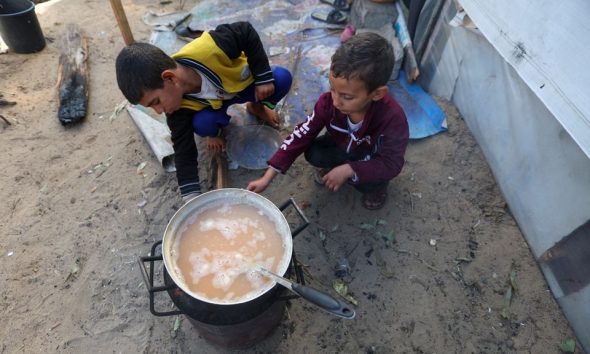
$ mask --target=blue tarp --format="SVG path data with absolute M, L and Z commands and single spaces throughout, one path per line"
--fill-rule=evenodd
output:
M 331 8 L 323 4 L 318 5 L 317 0 L 242 0 L 237 11 L 233 0 L 202 1 L 190 11 L 192 15 L 190 22 L 191 29 L 209 30 L 214 28 L 219 24 L 240 21 L 249 21 L 257 30 L 268 54 L 271 65 L 280 65 L 290 69 L 294 77 L 292 89 L 279 108 L 284 121 L 282 126 L 287 129 L 305 120 L 310 113 L 319 95 L 329 89 L 328 76 L 331 56 L 340 44 L 339 37 L 342 27 L 330 25 L 311 18 L 311 12 L 321 7 Z M 420 139 L 446 130 L 445 114 L 431 97 L 416 84 L 411 85 L 406 82 L 403 72 L 398 80 L 388 84 L 392 95 L 402 106 L 408 118 L 410 129 L 410 139 Z M 154 43 L 171 51 L 171 39 L 167 37 L 164 43 Z
M 398 80 L 389 83 L 388 85 L 391 95 L 399 102 L 407 116 L 410 132 L 410 139 L 421 139 L 447 130 L 446 120 L 446 116 L 444 112 L 438 105 L 435 100 L 416 83 L 411 84 L 407 82 L 405 73 L 401 70 Z

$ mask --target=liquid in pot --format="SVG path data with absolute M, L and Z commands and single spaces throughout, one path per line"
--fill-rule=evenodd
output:
M 260 265 L 276 273 L 285 251 L 282 238 L 272 220 L 256 207 L 248 204 L 224 204 L 203 211 L 185 223 L 181 229 L 181 235 L 176 239 L 172 252 L 174 264 L 184 282 L 192 292 L 212 301 L 232 303 L 259 293 L 270 280 L 252 269 L 254 265 Z

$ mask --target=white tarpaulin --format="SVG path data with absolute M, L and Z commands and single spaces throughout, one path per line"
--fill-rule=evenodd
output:
M 590 81 L 589 61 L 590 57 L 590 46 L 586 43 L 590 37 L 590 2 L 586 0 L 571 0 L 558 2 L 547 0 L 458 0 L 486 38 L 507 62 L 511 64 L 524 81 L 552 113 L 588 157 L 590 157 L 590 90 L 586 87 Z
M 551 289 L 585 350 L 590 351 L 590 237 L 590 125 L 588 120 L 590 109 L 590 91 L 585 88 L 590 71 L 583 66 L 590 56 L 590 47 L 583 44 L 590 36 L 590 21 L 585 21 L 590 5 L 574 0 L 555 5 L 546 1 L 520 0 L 510 3 L 504 0 L 492 2 L 459 0 L 474 24 L 456 15 L 455 2 L 448 0 L 421 65 L 420 81 L 430 93 L 449 99 L 456 105 L 485 155 L 506 200 L 546 278 Z

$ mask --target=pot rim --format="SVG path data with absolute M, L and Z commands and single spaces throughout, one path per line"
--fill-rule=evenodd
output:
M 212 300 L 199 295 L 190 290 L 175 268 L 172 253 L 176 238 L 180 235 L 178 231 L 184 225 L 188 218 L 193 216 L 199 210 L 205 210 L 212 206 L 222 203 L 241 204 L 248 204 L 259 208 L 276 226 L 283 241 L 284 251 L 277 273 L 281 275 L 285 274 L 290 264 L 293 250 L 293 244 L 289 224 L 283 214 L 274 203 L 259 194 L 238 188 L 223 188 L 204 193 L 191 200 L 178 209 L 167 224 L 162 241 L 162 250 L 163 262 L 170 277 L 175 284 L 191 297 L 204 302 L 217 305 L 236 305 L 251 301 L 263 295 L 275 287 L 277 283 L 273 280 L 267 283 L 259 292 L 233 302 Z

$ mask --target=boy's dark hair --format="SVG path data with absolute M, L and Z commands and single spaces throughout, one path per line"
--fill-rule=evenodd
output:
M 330 69 L 335 77 L 342 77 L 348 80 L 353 79 L 358 79 L 364 82 L 368 92 L 372 92 L 379 87 L 385 85 L 391 76 L 394 64 L 394 55 L 392 46 L 389 42 L 379 35 L 371 32 L 364 32 L 356 35 L 341 45 L 332 56 Z
M 159 48 L 153 45 L 145 43 L 134 43 L 121 50 L 116 59 L 116 73 L 118 86 L 123 94 L 130 103 L 137 104 L 146 90 L 155 90 L 163 87 L 163 80 L 161 75 L 164 70 L 176 68 L 176 62 Z

